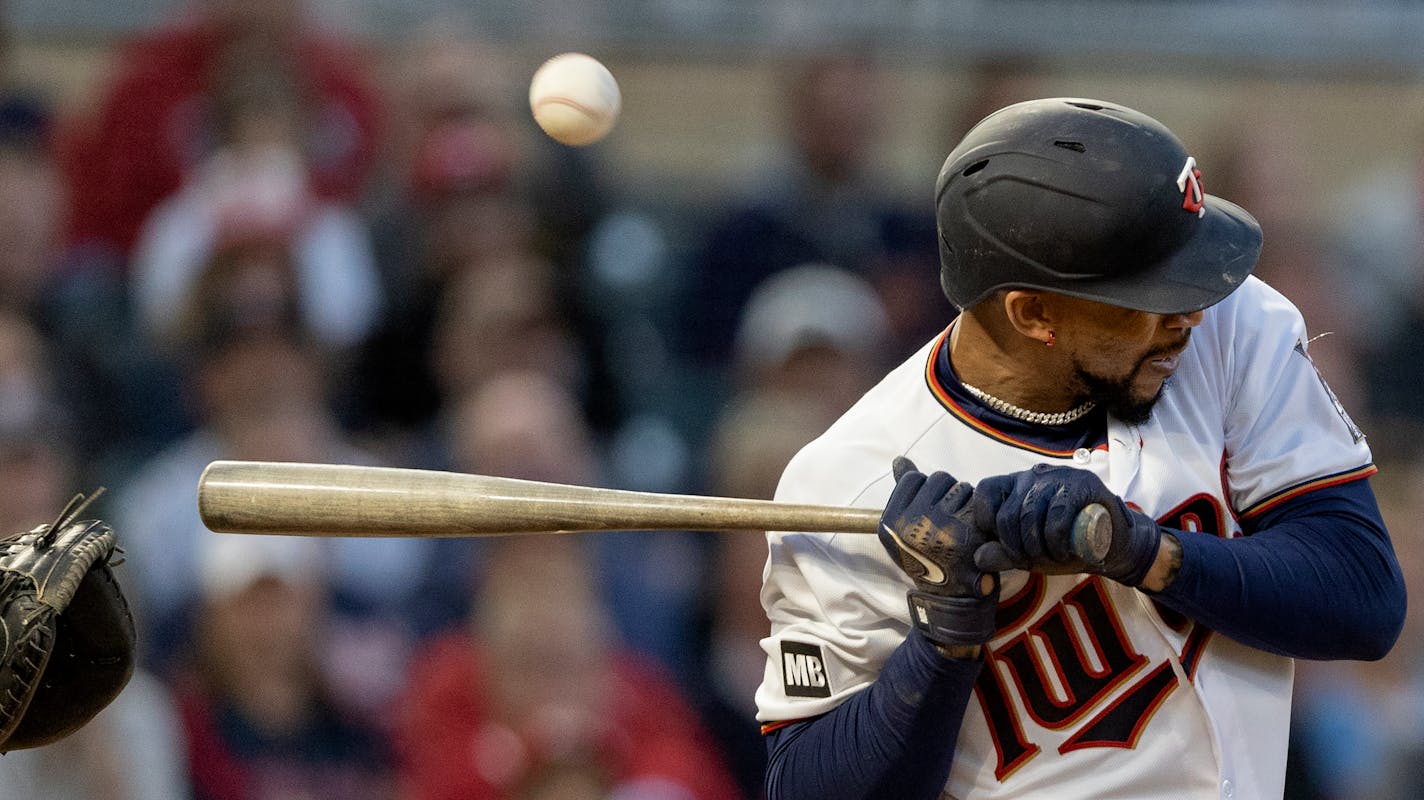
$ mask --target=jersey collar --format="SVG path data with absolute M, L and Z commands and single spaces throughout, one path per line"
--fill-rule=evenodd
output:
M 1010 446 L 1047 456 L 1062 458 L 1072 457 L 1079 449 L 1107 449 L 1107 414 L 1102 408 L 1095 409 L 1080 419 L 1064 425 L 1035 425 L 1000 413 L 987 406 L 967 392 L 952 367 L 949 343 L 954 322 L 940 336 L 931 349 L 925 368 L 926 384 L 933 396 L 950 414 L 983 435 Z

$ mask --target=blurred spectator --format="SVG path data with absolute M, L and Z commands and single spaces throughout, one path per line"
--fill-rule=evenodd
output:
M 411 280 L 391 287 L 391 310 L 364 349 L 357 374 L 360 403 L 359 427 L 380 433 L 409 431 L 429 424 L 440 407 L 443 389 L 429 364 L 442 302 L 467 275 L 493 260 L 543 260 L 533 255 L 533 218 L 527 205 L 516 197 L 501 193 L 453 196 L 419 214 L 421 244 Z
M 1020 53 L 990 53 L 980 57 L 969 66 L 967 78 L 968 95 L 957 114 L 953 115 L 954 123 L 952 128 L 944 132 L 945 154 L 977 123 L 991 113 L 1012 104 L 1045 96 L 1040 76 L 1046 72 L 1044 65 L 1029 55 Z
M 500 253 L 532 246 L 534 222 L 531 210 L 515 207 L 527 168 L 527 144 L 516 120 L 516 94 L 502 61 L 490 47 L 474 38 L 449 32 L 459 24 L 443 19 L 439 28 L 420 33 L 398 54 L 390 94 L 390 131 L 371 207 L 378 264 L 387 294 L 399 318 L 421 300 L 428 288 L 487 252 Z
M 760 797 L 765 778 L 766 746 L 756 719 L 755 693 L 764 676 L 766 656 L 759 642 L 770 633 L 760 598 L 762 575 L 768 552 L 763 532 L 744 531 L 718 534 L 708 562 L 711 566 L 703 591 L 708 633 L 699 653 L 696 707 L 728 758 L 744 797 Z M 838 414 L 835 409 L 806 402 L 803 396 L 761 387 L 734 396 L 720 417 L 708 447 L 712 490 L 717 495 L 771 500 L 785 465 L 798 450 L 825 429 Z
M 408 318 L 404 327 L 389 323 L 366 351 L 359 371 L 361 398 L 367 413 L 365 429 L 393 460 L 418 466 L 434 466 L 440 455 L 431 452 L 429 436 L 434 431 L 442 409 L 504 369 L 531 369 L 549 374 L 562 388 L 583 399 L 588 368 L 558 298 L 553 270 L 549 263 L 525 250 L 513 248 L 504 252 L 493 252 L 452 272 L 420 302 L 420 317 Z
M 131 265 L 135 304 L 145 328 L 155 341 L 172 345 L 177 332 L 173 309 L 185 306 L 205 264 L 217 252 L 254 243 L 288 251 L 293 264 L 303 322 L 333 354 L 351 350 L 375 327 L 380 288 L 365 226 L 352 208 L 314 195 L 302 140 L 302 96 L 292 76 L 264 61 L 234 64 L 213 82 L 212 97 L 215 150 L 186 174 L 178 191 L 158 205 L 144 222 Z
M 430 356 L 434 375 L 443 392 L 453 397 L 474 390 L 492 376 L 509 369 L 529 369 L 545 373 L 576 397 L 583 395 L 587 369 L 567 320 L 560 312 L 554 271 L 546 261 L 518 256 L 491 260 L 451 283 L 441 299 Z
M 128 532 L 128 549 L 136 579 L 133 594 L 146 656 L 161 661 L 171 658 L 184 641 L 198 589 L 195 566 L 202 542 L 214 536 L 199 520 L 193 493 L 202 470 L 213 460 L 225 458 L 370 464 L 371 458 L 346 440 L 329 405 L 324 364 L 300 322 L 291 263 L 271 251 L 240 249 L 219 252 L 199 279 L 192 306 L 176 312 L 190 348 L 186 351 L 195 431 L 149 460 L 123 485 L 115 500 L 117 526 Z M 401 647 L 402 616 L 409 611 L 428 540 L 392 539 L 330 539 L 322 543 L 332 564 L 335 593 L 344 610 L 359 618 L 377 617 L 396 627 L 378 636 L 369 630 L 349 641 L 366 644 L 394 637 L 391 648 Z M 385 675 L 384 669 L 372 669 L 368 677 Z
M 384 436 L 408 433 L 430 424 L 441 404 L 441 392 L 429 364 L 437 308 L 447 285 L 486 259 L 533 252 L 537 222 L 520 186 L 527 167 L 526 144 L 515 121 L 515 94 L 498 55 L 486 44 L 461 32 L 459 23 L 443 19 L 419 33 L 396 54 L 390 87 L 390 134 L 369 210 L 377 263 L 387 304 L 386 317 L 364 349 L 357 373 L 356 427 Z
M 556 377 L 538 369 L 538 364 L 523 364 L 486 376 L 473 391 L 453 398 L 444 418 L 451 463 L 459 471 L 523 479 L 592 486 L 605 485 L 605 458 L 572 391 Z M 622 643 L 680 673 L 691 661 L 692 637 L 690 627 L 703 564 L 697 536 L 684 532 L 610 532 L 600 534 L 591 545 L 596 561 L 596 579 Z M 471 563 L 479 558 L 468 542 L 450 540 L 436 544 L 446 555 L 439 560 L 448 577 L 440 583 L 446 587 L 461 579 L 468 586 Z M 448 572 L 458 564 L 462 574 Z
M 300 95 L 303 114 L 301 141 L 314 192 L 322 197 L 352 200 L 361 192 L 374 156 L 381 113 L 376 92 L 351 44 L 312 27 L 305 18 L 305 0 L 196 0 L 171 23 L 129 43 L 120 58 L 116 77 L 100 101 L 95 118 L 78 121 L 68 146 L 67 170 L 72 191 L 72 241 L 111 254 L 122 267 L 145 219 L 154 206 L 178 189 L 185 176 L 208 159 L 218 141 L 213 108 L 216 82 L 237 65 L 260 63 L 287 74 Z
M 878 258 L 874 270 L 865 275 L 872 283 L 884 306 L 894 312 L 888 315 L 890 352 L 906 357 L 941 331 L 956 312 L 938 290 L 937 277 L 939 273 L 938 238 L 931 215 L 909 214 L 907 223 L 896 223 L 891 229 L 903 228 L 891 237 L 889 251 Z M 1044 96 L 1039 86 L 1039 65 L 1027 57 L 1010 53 L 989 53 L 969 65 L 962 87 L 967 93 L 945 116 L 946 123 L 934 145 L 933 152 L 936 158 L 943 158 L 971 127 L 988 114 L 1012 103 Z M 932 187 L 932 175 L 925 175 L 923 181 L 926 195 Z M 920 209 L 920 201 L 911 201 L 911 208 Z
M 0 799 L 45 798 L 49 800 L 187 800 L 189 796 L 181 763 L 183 746 L 173 702 L 166 689 L 147 672 L 139 668 L 120 696 L 82 729 L 59 742 L 44 747 L 12 752 L 0 759 Z M 74 492 L 93 488 L 76 485 L 68 421 L 58 410 L 40 336 L 24 319 L 8 311 L 0 311 L 0 489 L 0 535 L 19 533 L 51 521 Z M 132 567 L 118 566 L 115 574 L 126 586 L 134 580 Z M 126 530 L 115 528 L 121 547 L 127 544 Z
M 1399 646 L 1379 662 L 1300 662 L 1292 721 L 1292 755 L 1289 770 L 1287 798 L 1293 800 L 1390 800 L 1424 795 L 1424 617 L 1417 606 L 1410 606 Z M 1380 473 L 1372 479 L 1382 514 L 1391 531 L 1407 587 L 1424 586 L 1424 543 L 1412 530 L 1424 513 L 1424 468 L 1416 457 L 1406 462 L 1382 463 Z
M 518 371 L 491 375 L 476 389 L 449 397 L 438 427 L 441 452 L 429 456 L 428 466 L 475 474 L 582 485 L 595 485 L 600 473 L 598 450 L 570 394 L 560 383 L 536 372 Z M 453 538 L 433 541 L 427 585 L 421 589 L 421 630 L 427 633 L 460 624 L 468 615 L 472 581 L 484 550 L 484 541 Z
M 420 156 L 430 134 L 452 123 L 489 121 L 495 129 L 511 133 L 516 129 L 515 115 L 521 111 L 514 88 L 517 84 L 506 56 L 491 42 L 482 39 L 470 29 L 466 16 L 444 15 L 429 21 L 396 45 L 392 67 L 387 70 L 387 115 L 385 145 L 380 167 L 380 190 L 408 195 L 419 190 Z M 483 147 L 451 154 L 465 170 L 487 163 L 478 158 L 484 151 Z M 498 156 L 523 156 L 515 151 L 499 151 Z
M 1363 361 L 1362 382 L 1369 388 L 1364 415 L 1373 418 L 1365 427 L 1377 434 L 1371 439 L 1377 458 L 1411 458 L 1419 434 L 1424 430 L 1424 400 L 1417 388 L 1424 382 L 1424 263 L 1424 193 L 1421 189 L 1421 177 L 1424 173 L 1424 131 L 1414 130 L 1408 163 L 1385 163 L 1364 171 L 1358 182 L 1335 193 L 1328 219 L 1334 223 L 1331 272 L 1338 277 L 1336 307 L 1343 313 L 1368 314 L 1368 325 L 1356 325 L 1362 333 L 1358 343 Z
M 18 93 L 0 96 L 0 196 L 24 199 L 0 204 L 0 310 L 24 317 L 42 339 L 56 391 L 50 401 L 69 414 L 73 446 L 86 454 L 75 477 L 86 483 L 107 483 L 114 472 L 182 433 L 183 417 L 175 400 L 175 374 L 149 347 L 132 322 L 126 291 L 113 275 L 90 268 L 78 254 L 65 254 L 61 239 L 66 222 L 67 193 L 51 150 L 50 106 L 38 95 Z
M 1366 341 L 1378 333 L 1357 323 L 1360 308 L 1339 300 L 1355 273 L 1345 274 L 1330 258 L 1329 232 L 1297 202 L 1309 193 L 1309 149 L 1301 139 L 1301 121 L 1294 116 L 1310 113 L 1296 108 L 1276 112 L 1253 107 L 1231 115 L 1232 122 L 1214 132 L 1220 143 L 1197 156 L 1206 190 L 1244 207 L 1258 219 L 1266 236 L 1255 274 L 1288 297 L 1302 313 L 1309 333 L 1308 354 L 1346 409 L 1367 421 L 1372 409 L 1363 354 Z
M 4 478 L 5 491 L 0 493 L 0 535 L 26 530 L 52 519 L 72 493 L 68 487 L 72 457 L 69 447 L 68 427 L 72 420 L 56 395 L 56 387 L 43 340 L 27 319 L 10 312 L 0 311 L 0 477 Z
M 66 223 L 66 192 L 51 153 L 51 114 L 47 103 L 34 94 L 16 93 L 0 96 L 0 182 L 9 197 L 23 197 L 26 201 L 6 203 L 0 216 L 0 301 L 5 307 L 29 314 L 38 307 L 45 291 L 55 282 L 60 269 L 61 233 Z
M 602 475 L 601 454 L 571 392 L 558 376 L 536 370 L 537 364 L 516 363 L 482 376 L 480 382 L 470 384 L 463 393 L 457 393 L 446 417 L 451 462 L 461 471 L 521 479 L 590 486 L 598 484 Z
M 228 536 L 205 538 L 198 560 L 199 599 L 193 663 L 176 681 L 183 723 L 188 739 L 188 763 L 197 800 L 384 800 L 395 797 L 393 774 L 386 745 L 378 733 L 353 722 L 339 711 L 325 683 L 319 651 L 327 624 L 320 545 L 316 540 L 293 537 Z
M 118 697 L 80 730 L 58 742 L 38 748 L 8 752 L 0 761 L 0 800 L 193 800 L 184 756 L 185 740 L 171 691 L 146 670 L 138 669 Z
M 732 332 L 752 291 L 767 277 L 798 264 L 816 262 L 833 264 L 870 279 L 890 262 L 913 263 L 922 276 L 936 274 L 937 254 L 933 220 L 922 202 L 910 207 L 879 184 L 871 174 L 887 76 L 866 56 L 836 52 L 810 58 L 796 69 L 785 91 L 787 153 L 781 162 L 763 171 L 763 182 L 727 212 L 711 232 L 693 266 L 688 295 L 686 333 L 691 352 L 714 368 L 725 364 Z M 932 291 L 898 299 L 911 304 L 896 310 L 896 316 L 927 320 L 923 303 L 942 319 L 943 301 Z
M 879 377 L 891 354 L 889 316 L 873 288 L 864 280 L 843 269 L 819 264 L 803 264 L 774 275 L 758 286 L 748 300 L 731 345 L 736 384 L 743 388 L 760 387 L 790 393 L 806 404 L 823 406 L 839 412 L 849 408 Z
M 665 800 L 730 800 L 737 796 L 730 779 L 687 702 L 657 668 L 617 646 L 594 580 L 595 565 L 581 536 L 510 537 L 493 541 L 480 581 L 469 630 L 435 642 L 417 661 L 398 725 L 403 789 L 410 800 L 494 800 L 498 798 L 580 800 L 631 797 Z
M 379 432 L 408 430 L 429 424 L 441 403 L 441 388 L 427 366 L 435 316 L 449 287 L 490 260 L 517 259 L 540 261 L 551 267 L 554 306 L 588 369 L 586 377 L 602 382 L 604 374 L 598 336 L 578 302 L 585 238 L 603 209 L 602 192 L 592 176 L 588 152 L 557 145 L 534 128 L 526 106 L 524 81 L 512 78 L 513 68 L 496 48 L 442 19 L 417 36 L 396 64 L 392 106 L 397 112 L 385 174 L 370 213 L 380 269 L 390 307 L 386 320 L 367 347 L 362 360 L 358 427 Z M 610 384 L 579 395 L 596 427 L 611 425 L 619 405 Z
M 430 423 L 441 403 L 441 390 L 429 362 L 441 298 L 467 273 L 479 270 L 487 260 L 535 258 L 536 219 L 529 204 L 511 183 L 519 156 L 508 130 L 495 121 L 478 118 L 450 121 L 426 133 L 411 168 L 409 191 L 377 218 L 374 227 L 390 311 L 365 348 L 359 371 L 362 428 L 412 429 Z
M 793 266 L 766 279 L 749 298 L 730 347 L 733 395 L 718 413 L 707 444 L 706 483 L 714 494 L 770 500 L 786 462 L 875 383 L 890 355 L 891 332 L 885 308 L 870 283 L 845 270 L 815 263 Z M 765 657 L 759 642 L 767 633 L 765 614 L 759 601 L 762 572 L 767 552 L 764 538 L 748 532 L 716 536 L 704 558 L 710 569 L 702 585 L 703 638 L 697 642 L 694 672 L 698 709 L 732 761 L 739 786 L 747 797 L 758 796 L 764 779 L 765 751 L 755 718 L 754 693 L 763 676 Z
M 534 212 L 515 183 L 521 158 L 511 132 L 492 119 L 465 119 L 446 122 L 428 131 L 420 143 L 410 177 L 412 194 L 420 220 L 417 267 L 423 270 L 417 279 L 430 280 L 438 284 L 453 277 L 472 263 L 513 253 L 534 251 L 536 245 L 537 223 Z

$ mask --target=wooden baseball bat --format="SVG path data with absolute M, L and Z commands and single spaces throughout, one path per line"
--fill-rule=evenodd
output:
M 738 498 L 654 493 L 530 481 L 462 473 L 364 466 L 242 461 L 214 461 L 204 470 L 198 485 L 198 507 L 203 523 L 214 532 L 356 537 L 463 537 L 514 534 L 649 530 L 752 530 L 877 533 L 881 509 L 799 504 Z M 1084 509 L 1074 523 L 1074 549 L 1086 561 L 1099 564 L 1111 540 L 1111 524 L 1104 508 L 1094 505 Z

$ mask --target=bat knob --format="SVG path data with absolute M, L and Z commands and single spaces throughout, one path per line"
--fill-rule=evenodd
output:
M 1074 552 L 1084 561 L 1093 565 L 1101 566 L 1112 543 L 1113 532 L 1110 514 L 1102 504 L 1093 503 L 1084 507 L 1075 518 L 1072 535 L 1072 544 Z

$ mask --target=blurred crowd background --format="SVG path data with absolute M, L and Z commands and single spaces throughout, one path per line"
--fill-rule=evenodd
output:
M 143 667 L 120 699 L 80 733 L 51 747 L 0 756 L 0 797 L 123 800 L 595 800 L 756 800 L 764 757 L 751 699 L 762 674 L 761 537 L 745 534 L 647 533 L 485 540 L 331 540 L 214 536 L 199 523 L 194 496 L 200 470 L 214 458 L 315 461 L 441 469 L 640 490 L 770 497 L 784 462 L 890 367 L 948 324 L 952 311 L 938 290 L 931 185 L 942 158 L 974 120 L 1011 101 L 1063 94 L 1119 101 L 1164 120 L 1199 159 L 1206 188 L 1254 211 L 1267 231 L 1259 275 L 1295 299 L 1315 336 L 1309 352 L 1370 440 L 1382 470 L 1375 483 L 1409 579 L 1419 575 L 1424 483 L 1424 93 L 1418 49 L 1424 16 L 1407 3 L 735 3 L 635 0 L 562 4 L 352 0 L 7 0 L 0 20 L 0 532 L 45 523 L 74 492 L 107 486 L 97 512 L 114 522 L 129 561 L 118 569 L 138 618 Z M 1300 664 L 1289 798 L 1424 797 L 1424 634 L 1414 613 L 1399 647 L 1382 663 Z M 625 114 L 608 141 L 576 151 L 542 137 L 527 114 L 527 79 L 545 57 L 571 49 L 600 57 L 621 81 Z

